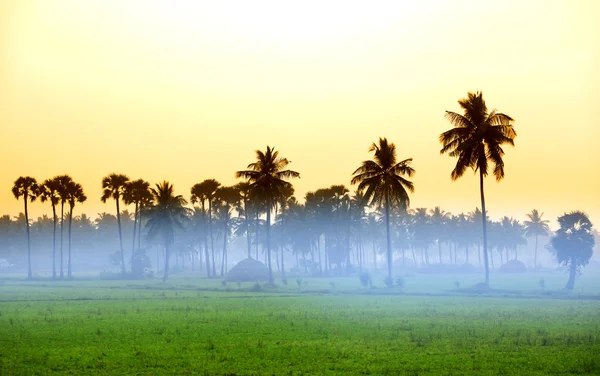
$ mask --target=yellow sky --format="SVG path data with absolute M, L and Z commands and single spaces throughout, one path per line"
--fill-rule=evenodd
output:
M 506 178 L 499 185 L 490 177 L 486 182 L 488 209 L 493 218 L 508 214 L 522 219 L 523 213 L 537 207 L 552 219 L 566 210 L 585 209 L 600 228 L 599 122 L 596 111 L 600 102 L 600 2 L 592 0 L 418 1 L 365 2 L 279 1 L 166 1 L 0 0 L 0 123 L 2 172 L 0 176 L 0 213 L 16 214 L 23 207 L 9 192 L 16 177 L 29 174 L 40 180 L 66 172 L 83 185 L 90 200 L 78 209 L 91 214 L 114 209 L 100 202 L 101 178 L 112 171 L 155 182 L 167 179 L 187 198 L 191 184 L 213 177 L 225 184 L 235 184 L 234 170 L 243 169 L 254 157 L 254 149 L 273 145 L 292 161 L 291 167 L 302 174 L 294 183 L 300 198 L 308 191 L 334 184 L 349 184 L 350 174 L 368 155 L 367 147 L 381 135 L 397 144 L 400 158 L 414 157 L 416 193 L 412 196 L 412 207 L 439 205 L 452 212 L 469 211 L 479 204 L 478 181 L 470 172 L 458 182 L 449 181 L 454 159 L 439 155 L 438 135 L 451 126 L 444 118 L 444 110 L 460 111 L 456 102 L 470 91 L 482 90 L 489 105 L 516 118 L 516 148 L 506 147 Z M 36 202 L 32 207 L 34 216 L 49 212 L 49 208 Z

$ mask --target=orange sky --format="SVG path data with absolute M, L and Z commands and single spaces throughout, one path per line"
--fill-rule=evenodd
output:
M 1 136 L 0 213 L 16 214 L 23 207 L 9 192 L 16 177 L 27 174 L 41 180 L 66 172 L 83 185 L 89 199 L 79 210 L 92 214 L 115 209 L 100 202 L 101 178 L 112 171 L 155 182 L 167 179 L 187 198 L 192 184 L 213 177 L 225 184 L 235 184 L 234 172 L 252 162 L 254 149 L 273 144 L 302 176 L 294 184 L 300 197 L 308 191 L 334 184 L 349 184 L 351 172 L 367 157 L 369 145 L 381 135 L 397 144 L 400 158 L 414 157 L 416 193 L 412 196 L 412 207 L 439 205 L 452 212 L 469 211 L 479 203 L 478 181 L 470 172 L 457 183 L 449 181 L 454 159 L 439 155 L 438 135 L 451 126 L 444 118 L 444 110 L 459 111 L 457 101 L 471 91 L 482 90 L 489 106 L 513 116 L 518 135 L 515 148 L 506 147 L 506 178 L 499 185 L 490 177 L 486 182 L 488 210 L 493 219 L 507 214 L 522 219 L 524 213 L 538 207 L 551 220 L 566 210 L 583 209 L 600 228 L 599 126 L 596 113 L 600 98 L 600 25 L 600 2 L 590 1 L 406 1 L 376 2 L 266 1 L 238 2 L 162 1 L 0 0 L 0 122 Z M 48 205 L 32 204 L 33 216 L 51 212 Z

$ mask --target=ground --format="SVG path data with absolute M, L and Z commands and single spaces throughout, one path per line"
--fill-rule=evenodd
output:
M 150 375 L 176 374 L 237 375 L 446 375 L 455 374 L 492 375 L 600 374 L 600 283 L 593 277 L 579 279 L 574 294 L 541 292 L 538 275 L 506 276 L 492 274 L 492 286 L 499 289 L 483 297 L 455 292 L 455 282 L 461 279 L 461 288 L 474 282 L 478 277 L 407 275 L 404 290 L 384 288 L 374 276 L 375 289 L 364 289 L 357 278 L 337 279 L 333 287 L 330 279 L 305 279 L 300 283 L 258 288 L 252 283 L 231 283 L 223 285 L 221 281 L 178 277 L 166 285 L 156 281 L 27 281 L 11 279 L 0 282 L 0 375 L 55 374 L 127 374 Z M 545 276 L 545 290 L 557 289 L 565 282 L 552 276 Z

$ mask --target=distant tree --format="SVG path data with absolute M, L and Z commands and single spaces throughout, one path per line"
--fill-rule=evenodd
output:
M 433 231 L 433 236 L 438 246 L 439 263 L 442 264 L 442 243 L 444 239 L 445 233 L 445 226 L 449 215 L 443 210 L 438 206 L 437 206 L 429 211 L 431 224 Z
M 31 252 L 30 229 L 28 210 L 28 201 L 32 202 L 35 201 L 39 194 L 39 190 L 36 179 L 32 177 L 27 176 L 25 177 L 19 177 L 14 183 L 12 190 L 13 195 L 17 200 L 23 196 L 26 231 L 27 237 L 28 259 L 28 279 L 32 279 Z
M 68 175 L 61 175 L 54 178 L 57 180 L 59 189 L 58 192 L 60 198 L 61 208 L 60 238 L 60 279 L 64 279 L 64 258 L 63 254 L 64 224 L 65 215 L 64 210 L 65 203 L 69 202 L 68 201 L 68 197 L 67 188 L 72 182 L 72 178 Z
M 220 201 L 220 203 L 223 207 L 223 253 L 220 273 L 221 277 L 226 273 L 227 255 L 227 246 L 230 230 L 229 226 L 230 222 L 230 216 L 231 208 L 240 202 L 240 193 L 236 186 L 230 186 L 228 187 L 219 187 L 215 193 L 215 200 Z
M 65 192 L 69 206 L 69 213 L 68 236 L 68 259 L 67 274 L 68 278 L 72 278 L 71 247 L 72 233 L 72 229 L 73 211 L 76 203 L 81 203 L 86 202 L 87 198 L 84 193 L 81 184 L 70 181 L 65 188 Z
M 168 181 L 163 182 L 150 189 L 154 198 L 154 205 L 145 209 L 145 217 L 148 219 L 146 225 L 148 229 L 148 237 L 151 239 L 157 236 L 160 236 L 165 249 L 165 258 L 163 282 L 168 281 L 169 269 L 170 251 L 175 239 L 175 229 L 184 229 L 183 224 L 188 218 L 189 209 L 186 208 L 187 202 L 181 195 L 175 195 L 173 187 Z
M 538 236 L 547 236 L 550 231 L 549 224 L 548 226 L 549 221 L 542 219 L 543 213 L 540 214 L 537 209 L 533 209 L 531 213 L 527 214 L 528 219 L 524 221 L 525 229 L 525 235 L 529 237 L 531 236 L 535 236 L 534 262 L 534 266 L 538 267 L 537 266 Z
M 569 290 L 573 289 L 576 277 L 581 274 L 581 268 L 588 264 L 593 254 L 593 248 L 595 243 L 592 224 L 587 215 L 580 211 L 574 211 L 558 217 L 558 222 L 560 226 L 551 240 L 551 245 L 550 249 L 559 263 L 568 268 L 569 272 L 569 278 L 565 288 Z
M 283 179 L 296 178 L 300 176 L 298 172 L 286 169 L 290 162 L 285 158 L 279 157 L 279 152 L 268 146 L 266 152 L 256 150 L 256 162 L 251 163 L 247 166 L 248 170 L 236 171 L 236 178 L 245 178 L 250 184 L 251 189 L 257 200 L 265 205 L 266 211 L 266 232 L 267 254 L 269 274 L 269 282 L 273 283 L 273 277 L 271 261 L 270 233 L 271 219 L 271 213 L 277 201 L 284 195 L 284 190 L 291 184 Z
M 494 165 L 493 174 L 499 182 L 504 176 L 504 163 L 502 159 L 504 152 L 501 145 L 505 144 L 514 145 L 514 140 L 516 133 L 512 125 L 513 119 L 509 116 L 492 109 L 489 113 L 481 92 L 474 94 L 468 92 L 468 98 L 457 101 L 463 110 L 463 115 L 446 110 L 446 117 L 455 127 L 441 134 L 438 139 L 442 144 L 441 154 L 448 153 L 449 156 L 458 158 L 456 165 L 450 176 L 453 181 L 461 177 L 468 168 L 479 172 L 481 202 L 482 206 L 483 247 L 485 270 L 485 283 L 489 285 L 489 270 L 487 244 L 486 219 L 486 212 L 483 182 L 488 173 L 488 161 Z
M 104 204 L 110 198 L 114 199 L 116 203 L 117 220 L 118 226 L 119 238 L 121 257 L 121 266 L 122 274 L 125 274 L 125 262 L 122 235 L 121 218 L 119 200 L 126 190 L 129 179 L 126 175 L 120 174 L 112 173 L 102 179 L 102 186 L 103 192 L 101 200 Z
M 244 220 L 244 224 L 247 243 L 248 258 L 252 258 L 251 251 L 252 244 L 251 240 L 250 225 L 249 215 L 250 213 L 249 209 L 251 197 L 250 183 L 246 182 L 239 182 L 236 186 L 239 192 L 242 202 L 242 208 Z
M 57 276 L 56 271 L 56 234 L 57 218 L 56 207 L 60 201 L 60 182 L 56 177 L 54 178 L 45 180 L 40 187 L 40 200 L 43 202 L 50 201 L 52 207 L 53 217 L 53 244 L 52 263 L 52 267 L 53 279 L 56 279 Z
M 387 249 L 388 279 L 392 281 L 392 251 L 390 231 L 390 206 L 397 206 L 405 210 L 409 205 L 410 200 L 407 191 L 414 192 L 414 184 L 402 176 L 412 177 L 415 171 L 410 165 L 412 158 L 397 162 L 396 147 L 393 143 L 388 143 L 387 138 L 380 138 L 378 144 L 372 143 L 369 151 L 374 153 L 374 159 L 362 162 L 361 166 L 354 171 L 351 184 L 358 184 L 358 190 L 364 193 L 365 200 L 371 205 L 376 205 L 384 208 L 385 214 Z
M 214 198 L 216 191 L 221 184 L 214 179 L 207 179 L 202 182 L 194 185 L 191 189 L 191 199 L 192 203 L 199 201 L 201 202 L 203 212 L 205 212 L 205 201 L 208 201 L 208 225 L 210 240 L 210 245 L 212 256 L 212 274 L 208 265 L 207 270 L 209 271 L 208 276 L 216 276 L 215 254 L 214 247 L 214 241 L 212 225 L 213 221 L 212 217 Z M 207 257 L 207 264 L 211 264 L 208 259 Z M 205 245 L 208 249 L 207 239 Z
M 137 230 L 137 225 L 141 223 L 141 207 L 144 201 L 148 201 L 152 199 L 152 195 L 150 191 L 150 184 L 142 179 L 136 179 L 138 180 L 126 182 L 123 194 L 123 200 L 126 205 L 135 204 L 132 249 L 132 258 L 135 251 L 136 234 Z M 140 227 L 140 233 L 141 231 L 141 225 Z

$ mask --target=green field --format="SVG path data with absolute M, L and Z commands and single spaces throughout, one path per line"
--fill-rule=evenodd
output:
M 437 283 L 451 289 L 452 277 L 425 286 L 420 296 L 413 283 L 431 281 L 431 277 L 407 278 L 406 291 L 383 289 L 361 289 L 357 279 L 336 280 L 334 287 L 329 279 L 312 279 L 298 287 L 296 283 L 252 293 L 252 284 L 230 284 L 224 287 L 218 280 L 178 279 L 166 285 L 153 281 L 97 281 L 31 282 L 8 280 L 0 284 L 0 375 L 90 374 L 150 375 L 173 374 L 242 375 L 318 375 L 322 374 L 359 375 L 492 375 L 600 374 L 600 299 L 576 299 L 566 296 L 559 299 L 535 295 L 538 279 L 529 276 L 529 298 L 496 296 L 474 297 L 455 293 L 444 296 L 429 295 Z M 519 285 L 527 292 L 524 280 L 511 278 L 497 281 L 504 289 Z M 583 286 L 598 287 L 592 278 Z

